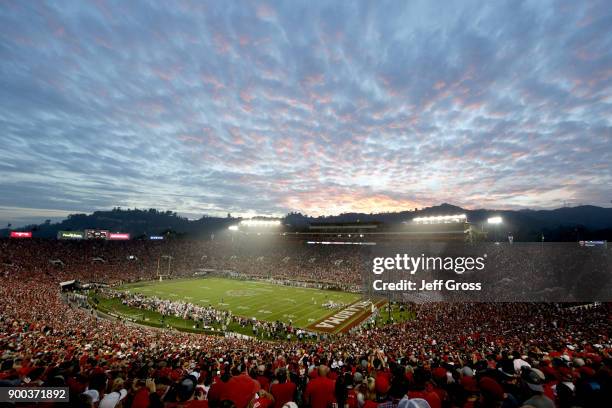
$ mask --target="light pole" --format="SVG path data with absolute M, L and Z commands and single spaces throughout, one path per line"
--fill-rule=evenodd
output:
M 502 224 L 503 220 L 502 221 L 502 217 L 498 216 L 494 216 L 496 217 L 492 217 L 488 218 L 487 223 L 494 226 L 495 232 L 495 241 L 498 242 L 497 233 L 498 225 Z
M 229 232 L 230 230 L 231 236 L 231 241 L 233 244 L 235 235 L 239 230 L 239 226 L 237 225 L 232 225 L 228 227 Z
M 168 278 L 170 276 L 171 268 L 171 262 L 173 258 L 173 256 L 169 255 L 161 255 L 161 258 L 165 259 L 168 261 L 167 268 L 167 274 Z M 159 259 L 158 261 L 158 268 L 159 266 Z M 161 275 L 160 278 L 161 280 Z

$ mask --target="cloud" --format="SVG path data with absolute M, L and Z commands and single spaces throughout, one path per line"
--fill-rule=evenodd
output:
M 10 2 L 0 9 L 0 206 L 23 209 L 30 216 L 35 208 L 57 211 L 88 211 L 115 206 L 157 207 L 192 214 L 256 213 L 279 214 L 295 210 L 313 214 L 347 211 L 385 211 L 448 202 L 469 207 L 556 207 L 562 202 L 608 205 L 612 174 L 611 88 L 612 84 L 612 13 L 606 1 L 574 2 L 450 2 L 443 8 L 425 1 L 405 3 L 250 2 L 238 3 L 184 1 L 170 4 L 100 0 L 94 3 Z

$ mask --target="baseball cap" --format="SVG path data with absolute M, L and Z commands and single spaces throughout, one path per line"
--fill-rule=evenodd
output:
M 399 401 L 398 408 L 431 408 L 430 404 L 424 399 L 419 398 L 415 398 L 409 399 L 405 396 L 403 399 Z
M 467 391 L 472 392 L 477 392 L 479 391 L 478 386 L 474 377 L 470 376 L 464 376 L 461 380 L 460 382 L 462 387 Z
M 465 376 L 470 376 L 470 377 L 474 375 L 474 373 L 471 367 L 467 366 L 464 366 L 461 371 L 461 373 Z
M 447 372 L 445 368 L 441 367 L 437 367 L 432 370 L 432 375 L 435 379 L 440 380 L 446 380 L 446 374 Z
M 540 370 L 531 368 L 525 368 L 522 372 L 521 377 L 525 382 L 531 390 L 538 392 L 543 392 L 544 390 L 542 385 L 544 382 L 545 376 Z
M 197 385 L 197 380 L 192 376 L 187 376 L 177 385 L 177 392 L 178 396 L 181 401 L 187 401 L 194 394 L 196 385 Z
M 120 389 L 122 390 L 109 393 L 104 396 L 99 405 L 99 408 L 113 408 L 122 400 L 127 396 L 127 389 Z
M 483 377 L 479 382 L 479 386 L 483 395 L 489 400 L 494 401 L 502 401 L 504 398 L 504 391 L 500 384 L 492 378 L 488 377 Z
M 91 402 L 94 403 L 98 402 L 99 400 L 99 393 L 97 390 L 93 389 L 89 389 L 82 393 L 85 395 L 90 398 Z
M 515 372 L 520 372 L 524 366 L 529 368 L 532 366 L 524 360 L 519 358 L 516 359 L 514 359 L 513 364 Z

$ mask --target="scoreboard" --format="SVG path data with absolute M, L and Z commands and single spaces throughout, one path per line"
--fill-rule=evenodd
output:
M 86 229 L 83 231 L 59 231 L 57 235 L 57 239 L 75 239 L 98 240 L 130 240 L 132 236 L 128 233 L 124 233 L 110 232 L 109 230 L 95 229 Z
M 85 239 L 103 239 L 105 240 L 109 238 L 109 232 L 108 230 L 88 229 L 87 229 L 83 232 L 85 232 Z

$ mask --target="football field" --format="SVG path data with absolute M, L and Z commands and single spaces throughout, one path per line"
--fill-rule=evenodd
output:
M 326 290 L 285 286 L 256 281 L 248 281 L 218 278 L 196 278 L 192 279 L 169 280 L 161 282 L 140 282 L 122 286 L 116 289 L 160 298 L 186 302 L 203 306 L 211 306 L 217 309 L 229 310 L 235 315 L 247 317 L 254 317 L 259 320 L 288 322 L 292 320 L 295 326 L 304 328 L 332 314 L 341 308 L 329 309 L 322 305 L 330 301 L 347 306 L 356 302 L 362 298 L 360 294 Z

